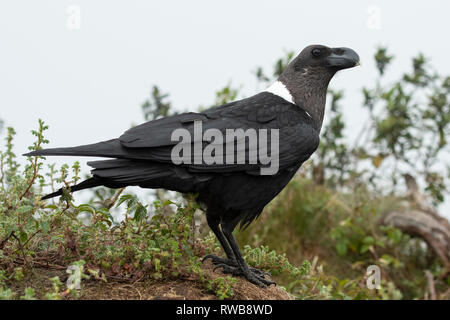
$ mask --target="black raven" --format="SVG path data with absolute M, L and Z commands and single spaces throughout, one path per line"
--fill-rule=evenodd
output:
M 359 56 L 350 48 L 330 48 L 319 44 L 307 47 L 292 61 L 274 84 L 264 91 L 251 97 L 199 112 L 184 113 L 148 122 L 130 129 L 118 138 L 93 144 L 69 148 L 58 148 L 39 150 L 28 153 L 27 156 L 46 156 L 50 155 L 107 157 L 113 159 L 88 162 L 92 169 L 92 177 L 71 188 L 71 192 L 98 186 L 117 188 L 133 185 L 148 188 L 162 188 L 183 193 L 197 193 L 199 202 L 205 205 L 208 224 L 219 240 L 226 254 L 227 259 L 212 255 L 205 256 L 211 259 L 216 267 L 222 267 L 224 273 L 243 276 L 250 282 L 263 287 L 275 283 L 265 278 L 265 272 L 247 265 L 232 234 L 237 225 L 246 226 L 259 216 L 264 207 L 284 188 L 300 167 L 318 147 L 324 111 L 328 83 L 336 72 L 359 64 Z M 268 163 L 247 161 L 207 162 L 194 152 L 194 156 L 187 155 L 186 161 L 174 161 L 173 152 L 179 141 L 173 141 L 173 134 L 178 128 L 194 135 L 194 139 L 184 141 L 183 157 L 185 152 L 196 148 L 195 143 L 200 141 L 200 148 L 209 143 L 224 149 L 229 140 L 201 136 L 196 138 L 195 126 L 200 124 L 203 129 L 216 129 L 216 133 L 226 133 L 228 129 L 242 130 L 246 133 L 249 129 L 260 130 L 277 130 L 276 142 L 273 134 L 267 141 L 279 143 L 271 151 L 278 163 L 276 169 L 270 174 L 263 174 L 262 169 Z M 249 160 L 251 146 L 244 145 L 244 160 Z M 48 199 L 63 194 L 61 189 L 44 197 Z M 240 139 L 237 135 L 232 137 L 233 144 Z M 233 158 L 240 149 L 231 150 Z M 242 139 L 246 142 L 249 137 L 245 133 Z

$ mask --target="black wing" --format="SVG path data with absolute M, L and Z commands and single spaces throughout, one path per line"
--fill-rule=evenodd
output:
M 207 110 L 201 113 L 187 113 L 148 122 L 128 130 L 119 138 L 120 143 L 125 149 L 129 158 L 137 158 L 141 159 L 144 154 L 144 159 L 166 163 L 172 162 L 171 153 L 173 146 L 179 142 L 171 140 L 172 132 L 176 129 L 187 129 L 194 138 L 194 121 L 201 121 L 203 131 L 214 128 L 219 130 L 225 135 L 227 129 L 275 129 L 279 129 L 279 165 L 280 169 L 298 164 L 306 160 L 317 149 L 319 142 L 319 136 L 313 125 L 312 120 L 304 109 L 270 93 L 261 93 L 257 95 L 222 106 Z M 246 171 L 253 174 L 257 174 L 263 165 L 259 163 L 255 164 L 208 164 L 182 164 L 192 172 L 227 172 Z M 248 160 L 249 146 L 247 142 L 245 152 Z M 210 141 L 201 141 L 205 144 L 210 144 Z M 225 150 L 225 139 L 222 146 Z M 277 155 L 271 154 L 272 158 Z M 268 142 L 270 145 L 270 134 Z
M 227 129 L 241 129 L 245 131 L 249 129 L 279 129 L 279 148 L 278 156 L 280 169 L 297 165 L 305 161 L 317 149 L 319 142 L 319 135 L 314 126 L 313 120 L 302 107 L 293 104 L 271 93 L 263 92 L 252 97 L 210 109 L 200 113 L 185 113 L 148 122 L 127 130 L 120 138 L 93 144 L 67 148 L 58 148 L 38 150 L 25 154 L 29 156 L 44 155 L 67 155 L 105 157 L 132 160 L 142 160 L 160 163 L 174 165 L 171 156 L 173 148 L 179 141 L 172 141 L 172 132 L 177 129 L 186 129 L 194 138 L 194 121 L 201 121 L 203 132 L 209 129 L 218 129 L 224 136 Z M 180 164 L 191 172 L 207 173 L 246 172 L 256 175 L 264 165 L 260 163 L 249 164 L 247 160 L 245 164 Z M 249 158 L 249 144 L 245 143 L 245 159 Z M 278 155 L 273 152 L 269 155 L 272 159 Z M 226 139 L 221 143 L 224 151 L 225 149 Z M 202 141 L 203 144 L 210 144 L 210 141 Z M 270 135 L 268 135 L 268 145 L 270 145 Z M 192 139 L 191 144 L 196 141 Z M 217 147 L 217 142 L 213 142 Z
M 319 134 L 314 128 L 313 121 L 303 108 L 270 93 L 261 93 L 252 97 L 210 109 L 200 113 L 186 113 L 148 122 L 128 130 L 120 138 L 89 145 L 67 148 L 58 148 L 38 150 L 25 154 L 30 156 L 45 155 L 72 155 L 116 158 L 120 160 L 108 160 L 89 162 L 92 167 L 93 178 L 73 187 L 73 191 L 103 185 L 114 188 L 130 185 L 137 185 L 150 188 L 163 188 L 184 192 L 196 192 L 203 182 L 207 181 L 217 174 L 226 174 L 237 172 L 260 175 L 262 164 L 190 164 L 174 165 L 171 158 L 172 148 L 179 142 L 171 140 L 173 130 L 180 128 L 186 129 L 193 135 L 193 121 L 202 121 L 203 131 L 213 128 L 225 133 L 227 129 L 279 129 L 279 169 L 288 168 L 297 168 L 317 149 L 319 142 Z M 45 198 L 61 195 L 61 189 Z M 246 159 L 248 159 L 249 147 L 246 143 Z M 272 153 L 271 158 L 277 155 Z

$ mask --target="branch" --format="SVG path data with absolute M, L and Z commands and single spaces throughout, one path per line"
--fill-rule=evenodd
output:
M 450 225 L 448 221 L 434 212 L 427 210 L 412 209 L 406 212 L 398 211 L 388 212 L 381 220 L 382 225 L 391 225 L 413 236 L 418 236 L 424 239 L 430 247 L 442 261 L 447 268 L 450 268 Z
M 427 279 L 428 289 L 430 293 L 431 297 L 431 300 L 437 300 L 437 298 L 435 288 L 434 281 L 432 273 L 428 270 L 425 270 L 425 275 Z
M 111 209 L 114 205 L 118 199 L 120 195 L 124 190 L 126 188 L 121 188 L 119 189 L 118 189 L 112 199 L 110 199 L 110 200 L 107 204 L 107 206 L 106 204 L 107 209 Z

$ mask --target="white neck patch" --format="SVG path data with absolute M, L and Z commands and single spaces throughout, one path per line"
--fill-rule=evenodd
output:
M 264 92 L 269 92 L 280 97 L 289 102 L 293 104 L 295 104 L 295 103 L 292 96 L 287 88 L 282 82 L 277 80 L 277 81 L 267 88 Z M 312 118 L 310 114 L 305 110 L 304 110 L 309 117 Z M 304 72 L 307 72 L 306 68 Z
M 265 92 L 269 92 L 275 95 L 277 95 L 289 102 L 295 104 L 293 100 L 293 98 L 286 86 L 280 81 L 276 81 L 269 87 L 265 90 Z

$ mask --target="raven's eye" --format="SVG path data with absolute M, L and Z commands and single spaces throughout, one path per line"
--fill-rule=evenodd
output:
M 314 57 L 319 57 L 321 54 L 321 50 L 316 48 L 317 49 L 313 49 L 311 53 Z

